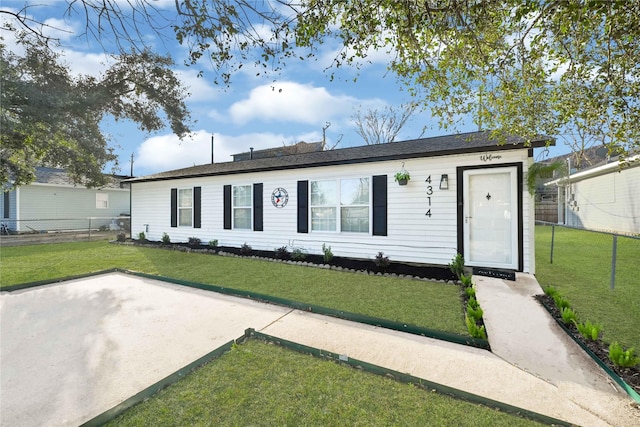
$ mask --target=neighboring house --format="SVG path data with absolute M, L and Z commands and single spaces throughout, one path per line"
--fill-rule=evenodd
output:
M 464 255 L 466 265 L 535 272 L 533 201 L 522 181 L 532 160 L 533 148 L 554 142 L 548 138 L 539 138 L 526 147 L 521 138 L 509 138 L 503 146 L 490 139 L 488 131 L 374 145 L 196 166 L 128 180 L 132 193 L 132 236 L 144 230 L 148 239 L 159 240 L 166 232 L 174 243 L 187 241 L 192 236 L 206 242 L 216 239 L 220 245 L 239 247 L 246 243 L 254 249 L 271 250 L 284 246 L 321 254 L 323 244 L 329 245 L 336 256 L 373 259 L 380 250 L 393 261 L 412 262 L 447 266 L 458 252 Z M 401 186 L 394 182 L 394 175 L 404 169 L 411 175 L 408 185 Z
M 640 234 L 640 156 L 630 157 L 624 165 L 617 161 L 572 173 L 568 176 L 551 181 L 545 185 L 553 188 L 557 186 L 558 198 L 558 223 L 593 230 L 633 234 Z
M 10 191 L 3 192 L 3 199 L 0 214 L 0 222 L 6 225 L 11 232 L 34 232 L 85 229 L 89 226 L 88 218 L 94 218 L 91 222 L 91 228 L 109 227 L 114 228 L 112 218 L 124 214 L 128 215 L 130 210 L 130 192 L 128 186 L 122 183 L 123 176 L 110 176 L 109 184 L 101 188 L 88 188 L 81 186 L 76 186 L 63 169 L 37 167 L 35 181 L 28 185 L 20 186 Z

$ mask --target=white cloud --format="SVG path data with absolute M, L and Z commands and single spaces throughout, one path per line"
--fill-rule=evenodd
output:
M 175 72 L 182 83 L 190 94 L 189 101 L 199 102 L 200 101 L 212 101 L 218 97 L 218 90 L 213 86 L 209 82 L 205 77 L 198 77 L 198 71 L 190 69 L 188 70 L 175 70 Z
M 134 174 L 138 176 L 144 175 L 209 163 L 211 158 L 211 133 L 204 130 L 195 131 L 192 137 L 181 141 L 173 134 L 152 137 L 144 141 L 138 148 L 134 164 L 135 168 Z M 318 141 L 320 137 L 319 133 L 309 132 L 298 135 L 289 135 L 266 132 L 258 132 L 233 136 L 216 133 L 214 137 L 214 159 L 216 163 L 232 161 L 232 155 L 248 151 L 252 147 L 257 150 L 287 145 L 304 140 L 308 142 Z
M 249 97 L 233 104 L 229 111 L 231 119 L 238 124 L 242 124 L 256 120 L 276 122 L 292 122 L 317 125 L 335 118 L 342 118 L 352 115 L 355 108 L 360 105 L 373 106 L 384 105 L 383 101 L 376 99 L 362 100 L 348 95 L 333 95 L 323 87 L 317 87 L 307 84 L 287 81 L 283 82 L 277 82 L 270 85 L 261 85 L 251 90 Z

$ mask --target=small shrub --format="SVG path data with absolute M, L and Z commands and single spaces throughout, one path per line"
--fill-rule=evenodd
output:
M 558 291 L 552 286 L 551 287 L 550 285 L 543 288 L 544 294 L 554 298 L 559 295 Z
M 578 330 L 583 337 L 588 340 L 595 341 L 597 340 L 602 329 L 601 325 L 593 323 L 587 320 L 583 323 L 574 322 Z
M 476 296 L 475 289 L 472 287 L 467 287 L 463 289 L 465 289 L 465 293 L 468 298 L 474 298 L 475 300 Z
M 475 297 L 470 297 L 467 303 L 467 306 L 473 308 L 473 309 L 477 309 L 479 307 L 479 303 L 477 301 Z
M 246 256 L 250 255 L 252 251 L 252 247 L 247 243 L 246 242 L 241 246 L 240 251 L 242 255 Z
M 577 321 L 577 316 L 575 312 L 572 308 L 568 307 L 563 307 L 561 310 L 561 315 L 564 325 L 568 325 Z
M 374 262 L 377 267 L 378 268 L 383 271 L 386 271 L 390 263 L 389 258 L 386 256 L 384 254 L 381 250 L 375 257 Z
M 286 245 L 284 246 L 274 249 L 274 257 L 277 259 L 285 259 L 285 260 L 289 258 L 289 252 Z
M 463 273 L 463 274 L 459 276 L 459 278 L 462 284 L 465 288 L 467 287 L 471 287 L 472 285 L 472 276 Z
M 99 227 L 99 231 L 104 232 L 104 231 L 108 231 L 109 229 L 110 228 L 106 225 L 102 225 Z
M 464 259 L 463 257 L 459 252 L 453 259 L 451 263 L 450 262 L 449 267 L 451 271 L 456 277 L 460 278 L 464 273 Z
M 557 294 L 553 298 L 555 304 L 558 309 L 561 310 L 565 308 L 569 308 L 570 306 L 569 302 L 563 297 L 561 295 Z
M 323 243 L 322 247 L 323 255 L 323 259 L 325 263 L 330 263 L 334 256 L 331 250 L 331 246 L 328 246 Z
M 212 240 L 211 239 L 208 243 L 210 247 L 215 248 L 219 247 L 218 246 L 218 240 L 216 239 Z
M 117 241 L 120 242 L 124 242 L 126 239 L 126 234 L 124 233 L 121 233 L 117 234 Z
M 622 346 L 616 342 L 612 342 L 609 347 L 609 358 L 616 366 L 621 367 L 633 367 L 640 364 L 640 356 L 635 355 L 635 349 L 631 348 L 624 350 Z
M 165 232 L 163 234 L 161 239 L 163 244 L 170 244 L 171 240 L 170 241 L 170 236 Z
M 475 320 L 468 315 L 465 315 L 465 322 L 467 326 L 469 334 L 473 337 L 486 340 L 487 336 L 486 331 L 484 326 L 478 326 Z
M 292 259 L 298 261 L 302 261 L 306 259 L 307 255 L 303 250 L 299 248 L 295 248 L 292 252 L 291 255 Z
M 188 240 L 188 244 L 191 246 L 200 246 L 201 244 L 201 239 L 197 237 L 189 237 Z
M 479 306 L 475 308 L 468 306 L 467 309 L 467 315 L 473 319 L 476 322 L 480 321 L 481 318 L 482 320 L 483 312 L 483 311 Z
M 142 242 L 146 241 L 146 236 L 144 232 L 139 232 L 138 235 L 138 240 Z

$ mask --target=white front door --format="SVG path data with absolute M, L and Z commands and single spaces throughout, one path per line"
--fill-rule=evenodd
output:
M 517 167 L 505 167 L 503 168 L 475 169 L 463 171 L 464 185 L 463 195 L 464 199 L 463 223 L 464 241 L 464 254 L 465 264 L 471 266 L 511 269 L 518 269 L 518 222 Z

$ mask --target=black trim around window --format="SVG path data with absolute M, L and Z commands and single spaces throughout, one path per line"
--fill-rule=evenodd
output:
M 372 183 L 372 211 L 373 221 L 372 234 L 379 236 L 387 236 L 387 175 L 379 175 L 373 176 Z
M 306 180 L 302 181 L 297 181 L 297 233 L 308 233 L 309 225 L 309 182 Z
M 232 227 L 232 199 L 231 201 L 232 193 L 232 185 L 223 185 L 223 229 L 231 229 Z
M 253 183 L 253 231 L 263 231 L 263 183 Z
M 171 191 L 171 227 L 176 229 L 177 225 L 178 212 L 177 201 L 178 198 L 177 193 L 177 188 L 172 188 Z

